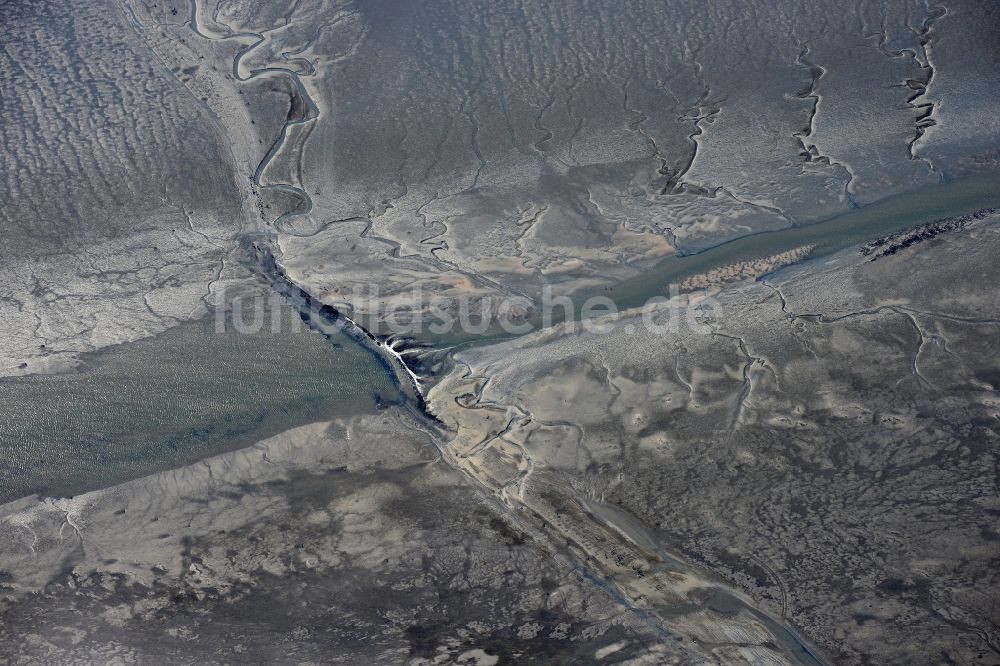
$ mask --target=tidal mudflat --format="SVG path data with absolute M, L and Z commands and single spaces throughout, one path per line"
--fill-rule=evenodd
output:
M 1000 86 L 997 7 L 967 0 L 752 5 L 739 2 L 352 0 L 259 3 L 228 0 L 41 2 L 12 5 L 1 27 L 0 82 L 13 91 L 0 105 L 0 284 L 0 662 L 503 664 L 508 663 L 735 664 L 1000 664 L 996 616 L 998 393 L 1000 130 L 990 91 Z M 547 296 L 578 306 L 602 297 L 619 311 L 544 320 Z M 508 315 L 527 328 L 472 330 L 460 321 L 464 310 Z M 416 320 L 458 317 L 458 327 L 387 335 L 396 319 Z M 275 297 L 278 326 L 242 326 Z

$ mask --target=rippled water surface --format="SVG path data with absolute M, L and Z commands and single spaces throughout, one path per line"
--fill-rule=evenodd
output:
M 378 404 L 399 400 L 399 393 L 383 368 L 369 353 L 347 340 L 329 340 L 303 327 L 294 333 L 295 314 L 283 310 L 278 334 L 269 325 L 255 334 L 238 334 L 230 324 L 223 333 L 217 333 L 214 319 L 181 325 L 157 337 L 90 355 L 82 371 L 52 376 L 33 376 L 0 380 L 0 503 L 36 492 L 67 495 L 113 484 L 166 468 L 179 466 L 250 442 L 293 425 L 334 415 L 375 410 Z

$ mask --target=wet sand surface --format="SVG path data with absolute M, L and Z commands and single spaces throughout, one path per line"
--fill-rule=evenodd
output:
M 997 9 L 972 1 L 744 6 L 741 2 L 356 0 L 249 3 L 226 0 L 39 2 L 12 7 L 3 29 L 0 81 L 23 93 L 2 102 L 2 291 L 0 306 L 0 659 L 24 664 L 61 662 L 477 664 L 518 663 L 751 664 L 1000 663 L 995 621 L 997 477 L 997 222 L 1000 128 L 987 92 L 1000 86 Z M 541 295 L 609 297 L 621 311 L 672 293 L 681 284 L 684 304 L 711 297 L 721 308 L 678 329 L 644 330 L 635 310 L 608 319 L 602 333 L 569 322 L 537 329 Z M 422 295 L 444 298 L 446 313 L 514 298 L 527 303 L 531 331 L 378 336 L 393 311 L 427 315 Z M 902 229 L 980 211 L 972 222 L 884 240 L 891 253 L 862 257 L 858 246 Z M 239 302 L 277 296 L 276 326 L 239 331 Z

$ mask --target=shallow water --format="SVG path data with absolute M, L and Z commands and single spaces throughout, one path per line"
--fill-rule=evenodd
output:
M 622 309 L 641 306 L 651 297 L 667 295 L 670 284 L 678 284 L 686 278 L 719 267 L 750 259 L 763 258 L 809 244 L 817 245 L 810 258 L 826 256 L 897 231 L 945 217 L 957 216 L 983 208 L 1000 206 L 1000 174 L 991 173 L 943 183 L 886 199 L 821 222 L 742 237 L 694 254 L 667 257 L 636 278 L 624 281 L 605 293 Z
M 347 339 L 326 338 L 298 324 L 296 314 L 282 306 L 277 334 L 268 322 L 261 332 L 240 335 L 231 324 L 217 334 L 214 318 L 183 324 L 155 337 L 88 355 L 82 370 L 56 375 L 0 379 L 0 503 L 32 494 L 70 495 L 115 484 L 242 446 L 298 424 L 340 415 L 375 411 L 378 405 L 401 400 L 395 383 L 373 355 Z
M 0 397 L 5 407 L 0 417 L 0 502 L 34 493 L 71 494 L 116 483 L 232 449 L 309 420 L 373 410 L 380 404 L 404 399 L 383 364 L 345 335 L 329 340 L 302 327 L 300 333 L 289 332 L 298 315 L 285 308 L 279 334 L 267 327 L 253 335 L 237 334 L 230 325 L 226 334 L 216 334 L 214 319 L 181 325 L 157 337 L 91 354 L 83 370 L 60 375 L 0 379 Z M 748 258 L 763 257 L 806 244 L 817 244 L 812 257 L 823 256 L 915 224 L 1000 204 L 1000 177 L 991 174 L 958 180 L 885 200 L 824 222 L 743 237 L 692 255 L 668 257 L 637 277 L 604 292 L 622 309 L 639 305 L 688 276 Z M 509 337 L 492 331 L 480 336 L 451 336 L 432 340 L 437 344 L 476 344 Z
M 724 585 L 714 585 L 703 578 L 705 587 L 702 594 L 707 590 L 711 593 L 699 604 L 688 604 L 656 605 L 657 611 L 661 616 L 668 617 L 700 612 L 703 606 L 723 615 L 733 615 L 748 613 L 761 622 L 786 649 L 788 655 L 799 664 L 812 666 L 821 663 L 814 651 L 794 632 L 782 622 L 765 613 Z M 689 574 L 702 579 L 702 574 L 666 550 L 653 533 L 637 518 L 621 508 L 579 496 L 580 503 L 595 519 L 622 534 L 628 539 L 656 556 L 659 560 L 658 566 L 673 571 Z
M 686 278 L 742 261 L 764 258 L 809 244 L 816 246 L 808 259 L 823 257 L 892 233 L 941 218 L 958 216 L 984 208 L 1000 206 L 1000 174 L 991 173 L 962 178 L 892 197 L 823 221 L 740 237 L 694 253 L 668 256 L 633 277 L 611 287 L 577 294 L 573 299 L 577 311 L 590 296 L 609 297 L 619 311 L 644 306 L 651 298 L 671 296 L 670 286 L 679 284 Z M 441 337 L 424 332 L 411 336 L 416 340 L 438 346 L 460 346 L 485 344 L 515 337 L 494 326 L 479 335 L 455 330 Z M 554 308 L 553 323 L 563 321 L 564 308 Z M 535 331 L 541 326 L 541 316 L 527 320 Z

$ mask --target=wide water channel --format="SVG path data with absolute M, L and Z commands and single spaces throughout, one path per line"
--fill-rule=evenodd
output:
M 86 355 L 83 369 L 58 375 L 0 379 L 0 503 L 35 493 L 68 495 L 121 482 L 246 445 L 280 431 L 306 422 L 376 410 L 381 405 L 406 401 L 386 363 L 346 335 L 334 333 L 328 338 L 303 326 L 294 332 L 295 311 L 285 306 L 277 315 L 285 322 L 274 332 L 270 325 L 253 334 L 240 334 L 231 325 L 218 334 L 213 318 L 181 325 L 156 337 Z M 742 237 L 695 254 L 668 257 L 636 277 L 603 292 L 621 309 L 639 306 L 689 276 L 747 259 L 764 257 L 807 244 L 817 245 L 812 257 L 820 257 L 917 224 L 1000 204 L 1000 175 L 991 174 L 954 181 L 888 199 L 823 222 Z M 511 336 L 493 331 L 475 336 L 456 334 L 426 340 L 434 346 L 481 344 Z
M 283 306 L 273 314 L 279 318 L 277 327 L 268 319 L 260 331 L 240 334 L 230 321 L 219 333 L 214 317 L 183 324 L 157 336 L 84 356 L 84 367 L 68 373 L 0 379 L 0 503 L 36 493 L 64 496 L 115 484 L 244 446 L 299 424 L 376 410 L 378 406 L 402 400 L 394 380 L 374 356 L 345 335 L 326 338 L 303 325 L 291 308 Z

